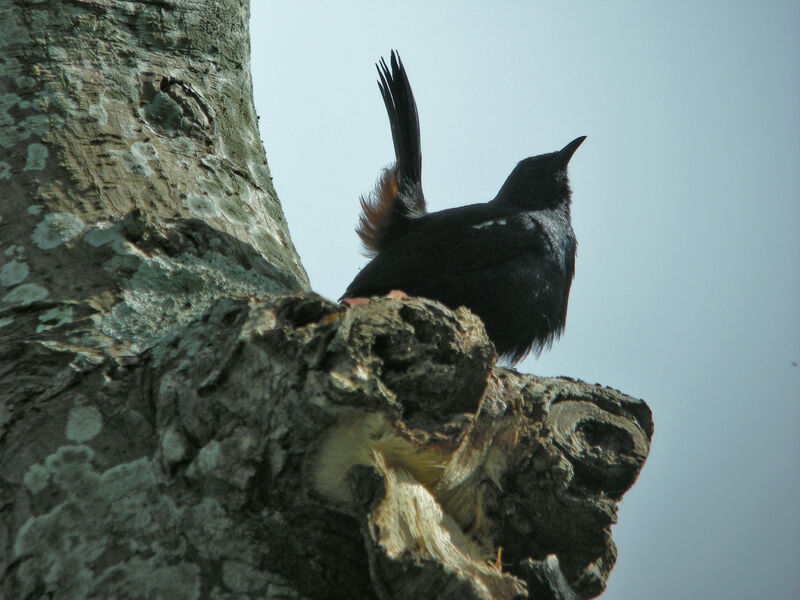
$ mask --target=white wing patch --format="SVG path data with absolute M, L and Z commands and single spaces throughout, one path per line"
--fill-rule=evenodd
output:
M 502 226 L 507 224 L 507 218 L 502 218 L 500 219 L 487 221 L 471 226 L 474 229 L 478 230 L 493 226 L 494 225 L 500 225 Z

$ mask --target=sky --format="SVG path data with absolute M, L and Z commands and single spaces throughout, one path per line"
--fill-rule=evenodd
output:
M 519 159 L 559 149 L 579 135 L 589 136 L 570 162 L 573 226 L 580 244 L 565 333 L 548 354 L 519 363 L 519 371 L 548 376 L 564 375 L 607 385 L 648 401 L 656 426 L 650 456 L 635 486 L 624 496 L 613 535 L 620 552 L 604 600 L 745 599 L 797 600 L 800 589 L 800 133 L 800 2 L 570 2 L 253 2 L 251 7 L 252 62 L 255 102 L 271 172 L 297 248 L 316 291 L 335 301 L 365 262 L 355 232 L 359 196 L 370 191 L 380 170 L 394 160 L 388 122 L 376 82 L 375 61 L 398 48 L 416 97 L 421 123 L 424 191 L 430 211 L 490 200 Z

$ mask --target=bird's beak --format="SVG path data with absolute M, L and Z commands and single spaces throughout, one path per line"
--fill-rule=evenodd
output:
M 560 170 L 565 169 L 574 153 L 586 138 L 586 136 L 581 136 L 570 142 L 561 150 L 557 153 L 552 162 L 550 168 L 554 170 Z

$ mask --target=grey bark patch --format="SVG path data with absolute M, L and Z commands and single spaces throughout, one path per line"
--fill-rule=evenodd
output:
M 43 170 L 46 164 L 46 160 L 48 156 L 48 150 L 45 145 L 38 143 L 31 143 L 28 147 L 27 157 L 25 166 L 23 170 L 27 171 L 32 170 Z
M 83 221 L 78 217 L 72 214 L 63 212 L 49 213 L 36 227 L 30 239 L 40 248 L 46 250 L 55 248 L 79 235 L 85 227 Z
M 30 283 L 18 285 L 14 288 L 0 300 L 0 304 L 11 305 L 17 304 L 22 306 L 26 306 L 43 299 L 49 295 L 49 291 L 45 288 L 36 284 Z
M 73 307 L 69 305 L 60 305 L 47 310 L 39 314 L 38 319 L 41 323 L 36 329 L 37 334 L 72 322 L 73 318 Z
M 108 114 L 106 110 L 101 103 L 97 103 L 92 105 L 88 107 L 87 113 L 90 118 L 95 121 L 102 126 L 107 124 L 108 118 Z
M 66 431 L 66 438 L 72 442 L 81 443 L 91 440 L 102 430 L 102 417 L 98 409 L 93 406 L 78 406 L 72 408 L 69 413 L 67 420 Z
M 183 116 L 183 111 L 176 101 L 163 92 L 158 92 L 153 97 L 152 102 L 145 104 L 143 108 L 146 119 L 152 125 L 158 129 L 168 133 L 172 133 L 179 128 L 181 119 Z
M 20 262 L 15 259 L 0 267 L 0 286 L 10 287 L 18 284 L 25 280 L 29 274 L 30 270 L 26 263 Z

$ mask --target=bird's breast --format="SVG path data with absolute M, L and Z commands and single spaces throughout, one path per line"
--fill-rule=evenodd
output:
M 571 277 L 571 273 L 574 263 L 574 257 L 577 245 L 568 214 L 564 214 L 559 211 L 538 211 L 529 217 L 536 221 L 545 238 L 548 248 L 547 257 L 558 266 L 562 273 L 567 274 Z

